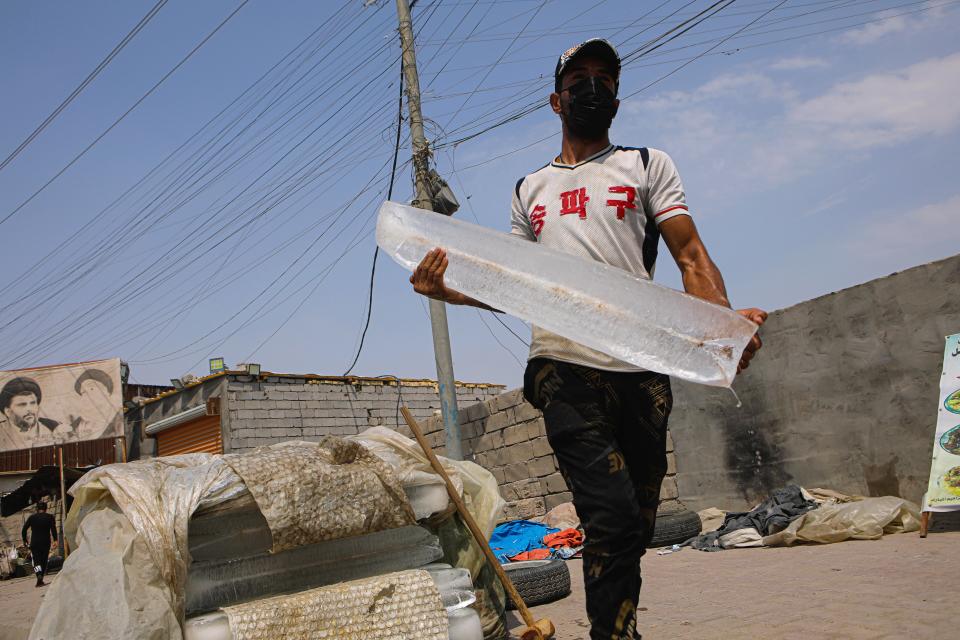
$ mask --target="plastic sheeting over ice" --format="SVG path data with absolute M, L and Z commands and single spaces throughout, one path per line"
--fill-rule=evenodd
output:
M 577 342 L 641 367 L 711 386 L 730 386 L 736 374 L 739 358 L 757 328 L 751 321 L 728 309 L 645 280 L 616 267 L 556 251 L 514 236 L 387 200 L 381 207 L 377 226 L 377 242 L 394 260 L 411 271 L 434 247 L 443 247 L 450 257 L 446 277 L 449 286 L 494 307 Z
M 181 638 L 181 627 L 171 603 L 170 589 L 153 560 L 146 542 L 112 500 L 107 495 L 97 508 L 84 518 L 75 537 L 80 546 L 67 558 L 59 575 L 47 589 L 29 636 L 32 640 L 97 640 L 113 638 L 135 638 L 139 640 L 164 640 Z
M 270 526 L 274 552 L 314 543 L 414 524 L 414 516 L 399 480 L 390 466 L 359 444 L 339 438 L 324 438 L 314 447 L 301 442 L 287 443 L 257 449 L 248 453 L 224 456 L 224 460 L 243 480 Z
M 52 584 L 40 608 L 29 637 L 34 640 L 99 640 L 107 638 L 134 638 L 152 640 L 180 639 L 187 563 L 187 528 L 191 513 L 206 500 L 214 504 L 246 490 L 241 480 L 219 457 L 208 454 L 189 454 L 101 467 L 89 472 L 70 489 L 75 499 L 65 524 L 66 534 L 77 550 L 65 560 L 59 579 Z
M 186 575 L 189 562 L 188 524 L 194 511 L 223 510 L 231 504 L 247 504 L 253 495 L 269 502 L 267 521 L 273 532 L 293 525 L 288 516 L 300 510 L 314 520 L 340 507 L 341 476 L 328 468 L 319 472 L 329 483 L 299 492 L 295 487 L 310 483 L 322 458 L 331 466 L 361 465 L 374 476 L 361 475 L 371 484 L 368 488 L 382 499 L 371 507 L 368 532 L 392 522 L 408 523 L 413 519 L 398 477 L 409 477 L 410 467 L 419 465 L 412 441 L 390 432 L 377 438 L 398 453 L 392 460 L 385 461 L 353 442 L 331 437 L 320 443 L 292 442 L 238 455 L 190 454 L 103 466 L 88 473 L 71 490 L 75 500 L 65 525 L 67 536 L 77 549 L 66 561 L 58 579 L 50 586 L 29 637 L 36 640 L 131 638 L 152 640 L 181 639 Z M 448 462 L 475 516 L 491 530 L 503 504 L 493 475 L 474 464 Z M 244 462 L 264 456 L 273 462 L 268 475 L 249 470 Z M 305 540 L 325 529 L 313 521 Z M 239 468 L 252 483 L 249 487 L 233 468 Z M 281 543 L 299 538 L 281 534 Z M 337 532 L 356 529 L 335 524 Z M 365 494 L 353 497 L 368 501 Z
M 379 457 L 395 468 L 404 487 L 415 485 L 444 485 L 443 480 L 433 471 L 428 459 L 415 441 L 385 427 L 373 427 L 356 436 L 347 436 L 347 439 L 361 443 Z M 496 478 L 488 471 L 475 463 L 467 461 L 454 461 L 438 455 L 441 463 L 455 487 L 462 496 L 468 510 L 485 536 L 489 538 L 502 513 L 505 503 L 500 494 Z M 477 571 L 472 568 L 472 572 L 475 576 Z

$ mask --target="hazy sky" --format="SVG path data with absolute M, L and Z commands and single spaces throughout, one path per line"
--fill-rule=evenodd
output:
M 0 369 L 119 356 L 130 362 L 136 382 L 159 383 L 188 372 L 204 374 L 208 356 L 260 362 L 265 370 L 340 375 L 353 359 L 365 316 L 376 208 L 386 195 L 396 122 L 398 59 L 394 2 L 251 1 L 83 157 L 0 227 L 3 309 L 0 319 Z M 960 137 L 960 14 L 957 1 L 901 2 L 859 0 L 739 0 L 715 17 L 626 66 L 621 81 L 622 104 L 611 135 L 616 144 L 657 147 L 671 154 L 683 177 L 692 214 L 725 278 L 734 305 L 777 309 L 957 252 L 960 242 L 960 194 L 955 157 Z M 457 217 L 507 231 L 511 191 L 517 179 L 548 162 L 559 150 L 559 121 L 545 108 L 455 146 L 447 145 L 529 105 L 546 102 L 558 54 L 591 35 L 609 37 L 625 56 L 707 6 L 710 2 L 420 0 L 414 10 L 428 136 L 439 145 L 434 161 L 463 204 Z M 34 2 L 0 3 L 0 72 L 3 84 L 0 159 L 6 157 L 86 76 L 155 2 Z M 0 220 L 19 206 L 115 121 L 238 6 L 238 0 L 170 1 L 68 108 L 0 173 Z M 381 255 L 376 276 L 372 321 L 355 374 L 435 377 L 426 305 L 408 286 L 405 272 Z M 472 308 L 449 309 L 456 378 L 519 386 L 529 329 L 517 319 L 502 318 L 521 338 Z M 404 138 L 393 199 L 410 199 L 409 141 Z M 678 270 L 663 250 L 656 280 L 678 288 Z

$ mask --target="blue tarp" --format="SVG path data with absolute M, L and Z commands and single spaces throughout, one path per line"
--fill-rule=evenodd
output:
M 559 529 L 549 527 L 540 523 L 523 520 L 516 520 L 497 525 L 490 539 L 490 546 L 500 563 L 509 563 L 509 558 L 526 551 L 547 547 L 543 542 L 543 538 L 548 535 L 559 531 Z

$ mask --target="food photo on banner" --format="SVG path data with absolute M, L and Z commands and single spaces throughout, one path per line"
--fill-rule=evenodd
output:
M 122 394 L 119 357 L 114 359 L 0 372 L 0 451 L 13 451 L 80 441 L 123 436 Z
M 937 426 L 935 434 L 930 479 L 925 499 L 924 511 L 943 511 L 960 509 L 960 334 L 947 336 L 940 390 Z

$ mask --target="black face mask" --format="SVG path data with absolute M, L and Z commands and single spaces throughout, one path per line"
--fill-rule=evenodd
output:
M 569 94 L 568 111 L 564 114 L 567 127 L 574 136 L 588 140 L 600 138 L 607 132 L 617 111 L 616 96 L 599 78 L 591 76 L 575 83 L 568 88 Z

